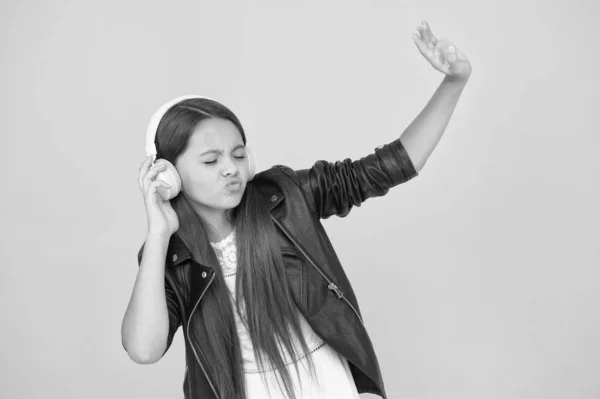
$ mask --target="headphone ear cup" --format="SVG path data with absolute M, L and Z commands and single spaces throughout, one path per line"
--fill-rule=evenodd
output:
M 256 161 L 255 156 L 253 152 L 249 146 L 246 146 L 246 151 L 248 156 L 249 168 L 248 181 L 252 180 L 254 178 L 256 171 Z
M 170 188 L 158 187 L 158 192 L 164 200 L 170 200 L 179 194 L 181 190 L 181 180 L 179 175 L 176 169 L 172 163 L 165 159 L 156 159 L 153 165 L 162 164 L 166 165 L 166 169 L 164 171 L 157 174 L 156 179 L 161 180 L 165 182 L 170 185 Z

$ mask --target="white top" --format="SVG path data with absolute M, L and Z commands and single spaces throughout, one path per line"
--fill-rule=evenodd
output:
M 231 234 L 217 243 L 210 242 L 216 254 L 223 271 L 225 277 L 225 281 L 232 295 L 235 320 L 242 353 L 244 372 L 254 373 L 259 371 L 254 355 L 252 342 L 249 334 L 245 326 L 242 322 L 235 306 L 236 291 L 235 293 L 237 265 L 235 231 L 235 227 Z M 301 313 L 297 310 L 299 317 L 302 330 L 304 336 L 310 352 L 321 347 L 324 343 L 318 335 L 316 335 Z M 301 347 L 296 336 L 294 336 L 293 342 L 300 356 L 294 359 L 284 347 L 282 357 L 287 365 L 293 363 L 303 357 Z M 242 304 L 242 312 L 245 308 L 243 302 Z M 270 366 L 267 371 L 272 368 Z

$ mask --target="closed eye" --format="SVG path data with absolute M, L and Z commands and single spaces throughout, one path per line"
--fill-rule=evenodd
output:
M 245 156 L 237 156 L 233 158 L 240 159 L 244 159 L 247 157 Z M 216 160 L 208 162 L 203 162 L 206 164 L 212 164 L 216 163 Z

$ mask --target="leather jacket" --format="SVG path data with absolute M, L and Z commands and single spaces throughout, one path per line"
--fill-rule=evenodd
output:
M 418 175 L 399 138 L 390 143 L 377 147 L 373 153 L 354 161 L 347 159 L 333 163 L 319 159 L 310 169 L 295 170 L 283 165 L 276 165 L 257 174 L 252 181 L 265 199 L 280 237 L 279 241 L 292 297 L 313 330 L 332 348 L 348 360 L 350 369 L 359 393 L 371 393 L 386 398 L 383 380 L 376 355 L 362 318 L 357 298 L 332 245 L 320 221 L 334 215 L 345 218 L 354 206 L 360 206 L 367 198 L 383 196 L 392 187 L 407 181 Z M 166 353 L 179 326 L 182 326 L 186 351 L 186 368 L 183 385 L 184 394 L 186 399 L 227 399 L 217 395 L 216 389 L 207 375 L 198 355 L 202 350 L 202 338 L 194 332 L 193 313 L 202 313 L 201 299 L 215 277 L 214 271 L 205 259 L 195 259 L 176 232 L 170 237 L 165 266 L 165 290 L 169 312 L 169 333 Z M 144 245 L 137 256 L 140 264 Z

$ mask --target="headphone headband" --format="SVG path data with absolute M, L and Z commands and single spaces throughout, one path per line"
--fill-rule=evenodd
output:
M 156 155 L 157 153 L 155 142 L 155 139 L 157 132 L 158 127 L 162 119 L 165 114 L 171 107 L 184 100 L 189 99 L 196 98 L 211 99 L 207 97 L 196 95 L 185 95 L 173 99 L 163 104 L 153 115 L 150 120 L 146 133 L 146 156 L 152 155 Z

